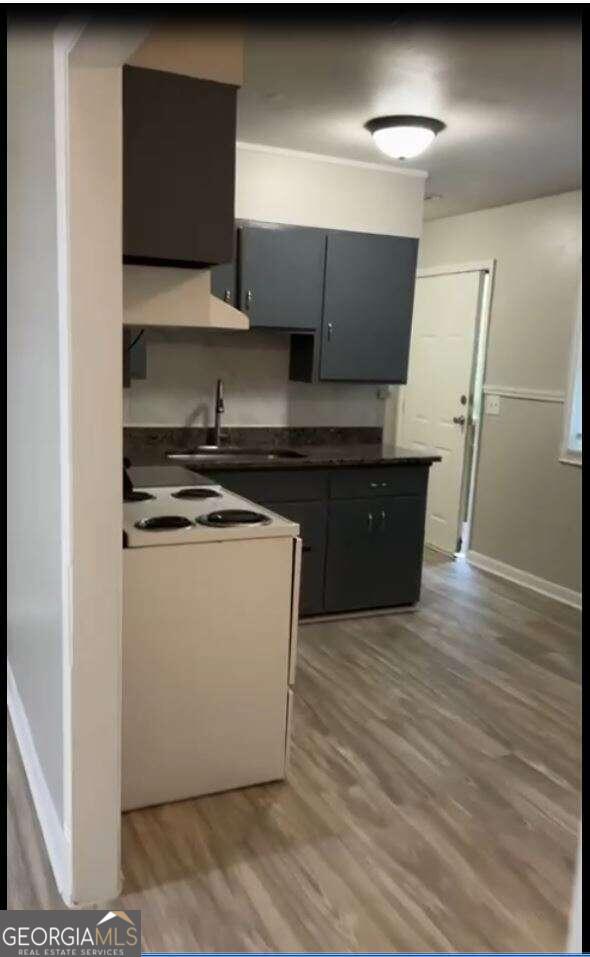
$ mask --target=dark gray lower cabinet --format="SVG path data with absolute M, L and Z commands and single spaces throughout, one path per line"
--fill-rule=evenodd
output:
M 327 511 L 325 502 L 260 502 L 266 507 L 299 524 L 302 543 L 302 554 L 300 600 L 300 615 L 320 614 L 324 609 L 324 577 Z
M 412 604 L 419 600 L 422 567 L 428 466 L 396 466 L 320 469 L 213 470 L 208 474 L 228 489 L 298 523 L 301 529 L 302 561 L 300 612 L 303 616 Z
M 417 496 L 399 496 L 395 497 L 331 501 L 329 506 L 327 555 L 325 587 L 325 611 L 330 612 L 357 609 L 385 607 L 416 602 L 419 598 L 422 560 L 425 499 Z
M 324 578 L 327 514 L 327 474 L 323 470 L 299 472 L 295 470 L 232 471 L 221 472 L 217 471 L 208 474 L 227 489 L 235 492 L 299 524 L 302 543 L 302 557 L 300 599 L 300 615 L 320 614 L 324 609 Z

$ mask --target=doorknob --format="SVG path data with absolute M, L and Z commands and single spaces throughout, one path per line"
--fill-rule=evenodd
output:
M 454 416 L 452 420 L 454 424 L 458 424 L 459 425 L 464 426 L 466 420 L 464 415 L 459 415 L 461 416 Z

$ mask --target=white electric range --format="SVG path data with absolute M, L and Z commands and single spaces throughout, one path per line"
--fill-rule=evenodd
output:
M 130 548 L 207 542 L 211 541 L 266 538 L 279 536 L 298 537 L 299 525 L 212 483 L 203 484 L 199 482 L 189 486 L 143 488 L 132 493 L 138 500 L 124 502 L 123 515 L 123 528 L 125 535 L 125 546 Z
M 296 650 L 301 547 L 298 525 L 211 483 L 196 484 L 185 487 L 150 487 L 129 493 L 138 500 L 123 503 L 124 548 L 122 793 L 124 810 L 157 804 L 280 779 L 286 777 Z

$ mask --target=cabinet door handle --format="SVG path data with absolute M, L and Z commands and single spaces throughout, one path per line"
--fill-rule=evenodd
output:
M 368 514 L 367 526 L 369 531 L 372 532 L 373 528 L 373 515 L 370 511 Z
M 246 294 L 245 301 L 245 308 L 248 309 L 250 308 L 252 301 L 252 291 L 248 290 Z
M 386 517 L 386 513 L 384 509 L 382 509 L 381 512 L 381 529 L 383 529 L 385 523 Z
M 226 289 L 224 293 L 224 301 L 230 303 L 232 298 L 231 291 L 230 289 Z
M 327 327 L 327 340 L 330 341 L 332 337 L 333 328 L 333 324 L 330 322 L 328 322 Z
M 309 552 L 312 550 L 312 546 L 310 545 L 303 545 L 302 548 L 302 552 Z

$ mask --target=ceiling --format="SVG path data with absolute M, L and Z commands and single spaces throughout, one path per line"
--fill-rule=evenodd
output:
M 377 22 L 253 24 L 247 30 L 244 86 L 239 95 L 238 140 L 400 167 L 377 150 L 363 124 L 371 117 L 387 114 L 422 114 L 443 120 L 448 126 L 425 153 L 407 164 L 428 171 L 426 218 L 430 219 L 576 189 L 581 184 L 581 26 L 576 20 L 513 22 L 447 22 L 403 15 Z

